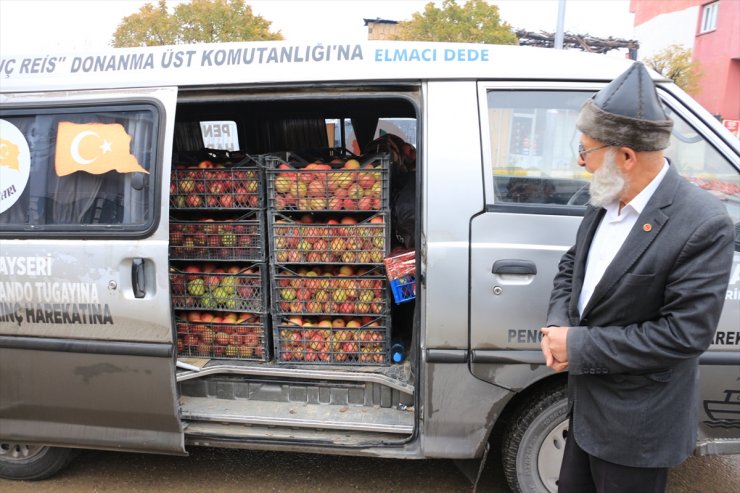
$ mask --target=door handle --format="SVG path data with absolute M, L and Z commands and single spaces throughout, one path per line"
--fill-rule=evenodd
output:
M 537 275 L 536 263 L 527 260 L 507 259 L 495 261 L 492 267 L 492 273 L 501 275 L 505 274 L 510 275 Z
M 135 298 L 143 298 L 145 295 L 145 261 L 141 258 L 134 258 L 132 261 L 132 286 Z

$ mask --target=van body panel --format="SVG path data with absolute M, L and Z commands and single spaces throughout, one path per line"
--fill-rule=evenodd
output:
M 166 391 L 172 387 L 171 377 L 174 373 L 173 357 L 151 357 L 126 354 L 88 353 L 0 348 L 0 372 L 3 376 L 0 388 L 0 435 L 5 439 L 58 446 L 175 454 L 184 454 L 182 431 L 172 395 Z
M 493 349 L 530 349 L 539 347 L 539 329 L 542 325 L 559 259 L 568 249 L 580 221 L 580 217 L 488 212 L 475 217 L 471 224 L 472 253 L 471 260 L 471 344 L 472 350 Z M 536 273 L 509 273 L 504 269 L 494 268 L 495 263 L 509 260 L 528 263 L 536 268 Z M 498 315 L 494 318 L 490 317 L 491 310 Z
M 504 175 L 494 174 L 498 166 L 510 164 L 504 156 L 493 156 L 493 139 L 508 132 L 508 122 L 496 119 L 488 102 L 489 91 L 507 95 L 513 91 L 532 95 L 533 102 L 539 94 L 561 91 L 593 91 L 597 87 L 593 83 L 548 81 L 483 81 L 478 83 L 479 97 L 479 116 L 484 185 L 486 197 L 484 212 L 472 218 L 470 222 L 471 253 L 470 284 L 470 348 L 472 355 L 471 372 L 479 378 L 517 392 L 554 373 L 542 364 L 544 360 L 539 349 L 540 331 L 547 309 L 552 283 L 560 258 L 571 245 L 582 216 L 583 208 L 554 204 L 529 203 L 525 198 L 516 197 L 506 201 L 499 201 L 500 189 L 493 179 L 502 180 Z M 574 127 L 564 135 L 549 136 L 567 141 L 576 132 Z M 546 178 L 549 171 L 541 171 Z M 546 160 L 542 165 L 550 166 Z
M 157 46 L 142 48 L 121 48 L 114 51 L 62 53 L 42 59 L 31 56 L 3 56 L 3 92 L 25 92 L 39 90 L 118 88 L 164 86 L 208 86 L 216 82 L 221 85 L 337 81 L 345 80 L 388 81 L 390 71 L 392 80 L 446 79 L 450 80 L 503 78 L 507 79 L 536 80 L 551 77 L 551 73 L 561 73 L 567 65 L 569 77 L 578 80 L 611 80 L 628 67 L 630 61 L 595 55 L 585 64 L 583 54 L 574 50 L 541 50 L 537 48 L 508 46 L 488 46 L 477 44 L 409 42 L 401 44 L 383 41 L 373 41 L 369 43 L 340 43 L 336 44 L 272 42 L 226 43 L 215 45 Z
M 22 336 L 66 338 L 172 344 L 172 332 L 170 324 L 169 291 L 167 275 L 167 242 L 146 239 L 115 243 L 110 240 L 82 240 L 78 241 L 38 240 L 33 242 L 32 250 L 35 256 L 51 267 L 51 274 L 40 277 L 16 277 L 23 288 L 23 298 L 26 302 L 13 302 L 16 322 L 0 325 L 0 334 Z M 144 298 L 136 298 L 133 293 L 132 266 L 134 259 L 144 259 L 145 286 L 146 294 Z M 7 259 L 27 258 L 30 242 L 17 240 L 3 241 L 2 255 Z M 88 310 L 101 313 L 97 323 L 91 315 L 84 313 Z M 80 314 L 77 318 L 69 304 L 76 302 Z M 133 302 L 138 309 L 130 309 Z M 24 297 L 31 293 L 30 300 Z
M 424 222 L 425 246 L 424 285 L 422 299 L 425 315 L 424 356 L 440 354 L 435 361 L 451 351 L 468 348 L 469 293 L 466 289 L 470 248 L 469 222 L 483 209 L 483 183 L 479 137 L 476 83 L 469 81 L 443 82 L 435 81 L 428 84 L 425 96 L 425 119 L 426 125 L 424 161 Z M 423 394 L 422 445 L 424 456 L 466 459 L 480 456 L 490 431 L 489 427 L 479 425 L 491 422 L 513 393 L 480 380 L 470 373 L 468 360 L 456 363 L 457 358 L 448 358 L 449 363 L 423 363 L 422 382 Z
M 505 405 L 515 393 L 479 379 L 470 372 L 468 364 L 427 364 L 422 379 L 424 414 L 422 424 L 422 450 L 425 457 L 465 459 L 481 457 L 492 427 Z
M 7 239 L 8 231 L 0 241 L 4 287 L 3 318 L 0 327 L 0 428 L 3 437 L 66 446 L 177 453 L 185 453 L 175 389 L 175 366 L 168 273 L 168 209 L 160 191 L 168 189 L 174 120 L 176 89 L 139 90 L 42 93 L 2 96 L 4 107 L 22 110 L 33 107 L 62 111 L 82 105 L 86 107 L 125 108 L 135 102 L 146 102 L 158 108 L 158 134 L 150 136 L 157 146 L 144 152 L 151 171 L 149 177 L 156 199 L 145 214 L 149 219 L 143 231 L 134 235 L 98 229 L 93 236 L 84 234 L 85 226 L 68 225 L 66 233 L 57 232 L 55 238 Z
M 429 82 L 425 97 L 426 147 L 424 154 L 424 233 L 426 250 L 423 280 L 426 299 L 425 349 L 465 349 L 468 345 L 468 299 L 467 284 L 469 249 L 468 220 L 483 209 L 483 195 L 477 109 L 477 92 L 475 83 L 471 81 L 447 82 Z

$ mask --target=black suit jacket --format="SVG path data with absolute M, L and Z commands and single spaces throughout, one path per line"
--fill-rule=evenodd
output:
M 574 426 L 569 435 L 588 453 L 614 463 L 637 467 L 671 467 L 683 461 L 694 449 L 696 442 L 698 383 L 698 357 L 711 343 L 724 302 L 733 256 L 734 227 L 723 205 L 714 197 L 683 179 L 671 168 L 641 214 L 623 245 L 597 285 L 581 317 L 577 308 L 591 242 L 605 210 L 589 206 L 579 229 L 575 245 L 562 257 L 550 301 L 547 325 L 570 326 L 567 342 L 569 365 L 569 402 Z

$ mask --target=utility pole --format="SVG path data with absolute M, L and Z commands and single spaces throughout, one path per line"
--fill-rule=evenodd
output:
M 554 49 L 563 49 L 564 30 L 565 4 L 566 0 L 559 0 L 558 7 L 558 15 L 556 31 L 554 41 Z

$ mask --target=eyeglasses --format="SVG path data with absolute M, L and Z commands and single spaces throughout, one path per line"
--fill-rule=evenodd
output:
M 579 144 L 578 147 L 578 152 L 579 156 L 582 161 L 585 161 L 585 157 L 588 153 L 608 147 L 610 147 L 610 145 L 604 145 L 597 147 L 589 149 L 587 149 L 582 145 L 584 144 Z

